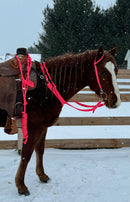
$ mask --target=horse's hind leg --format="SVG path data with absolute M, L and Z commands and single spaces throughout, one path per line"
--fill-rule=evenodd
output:
M 44 152 L 45 140 L 47 129 L 48 128 L 45 128 L 42 135 L 41 136 L 39 140 L 35 146 L 36 156 L 36 172 L 41 182 L 47 182 L 49 179 L 49 177 L 45 174 L 43 164 L 43 156 Z

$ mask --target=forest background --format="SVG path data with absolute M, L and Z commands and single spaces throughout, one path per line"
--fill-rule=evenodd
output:
M 43 31 L 39 36 L 39 41 L 32 46 L 28 48 L 29 53 L 40 52 L 42 56 L 42 60 L 69 52 L 76 53 L 82 52 L 86 50 L 97 49 L 101 45 L 106 49 L 110 49 L 118 45 L 117 64 L 122 67 L 124 66 L 124 61 L 125 55 L 128 49 L 130 49 L 130 1 L 126 0 L 117 0 L 114 6 L 106 10 L 102 9 L 94 4 L 94 2 L 90 0 L 54 0 L 54 7 L 50 8 L 48 5 L 43 11 L 43 21 L 41 22 Z

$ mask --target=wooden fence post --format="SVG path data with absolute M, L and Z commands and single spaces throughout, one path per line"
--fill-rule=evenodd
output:
M 18 153 L 20 154 L 22 149 L 23 139 L 22 128 L 18 128 Z

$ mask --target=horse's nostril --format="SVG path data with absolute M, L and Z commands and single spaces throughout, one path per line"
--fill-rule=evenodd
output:
M 117 108 L 118 107 L 117 102 L 117 97 L 115 96 L 108 96 L 108 98 L 105 102 L 107 107 L 110 108 Z

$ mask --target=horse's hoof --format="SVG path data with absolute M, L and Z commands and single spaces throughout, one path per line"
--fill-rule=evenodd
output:
M 41 182 L 46 183 L 51 179 L 49 178 L 47 179 Z
M 29 196 L 30 194 L 29 190 L 27 190 L 23 192 L 19 192 L 20 196 L 21 195 Z
M 43 175 L 45 176 L 40 177 L 40 181 L 44 183 L 47 183 L 50 179 L 47 175 Z

